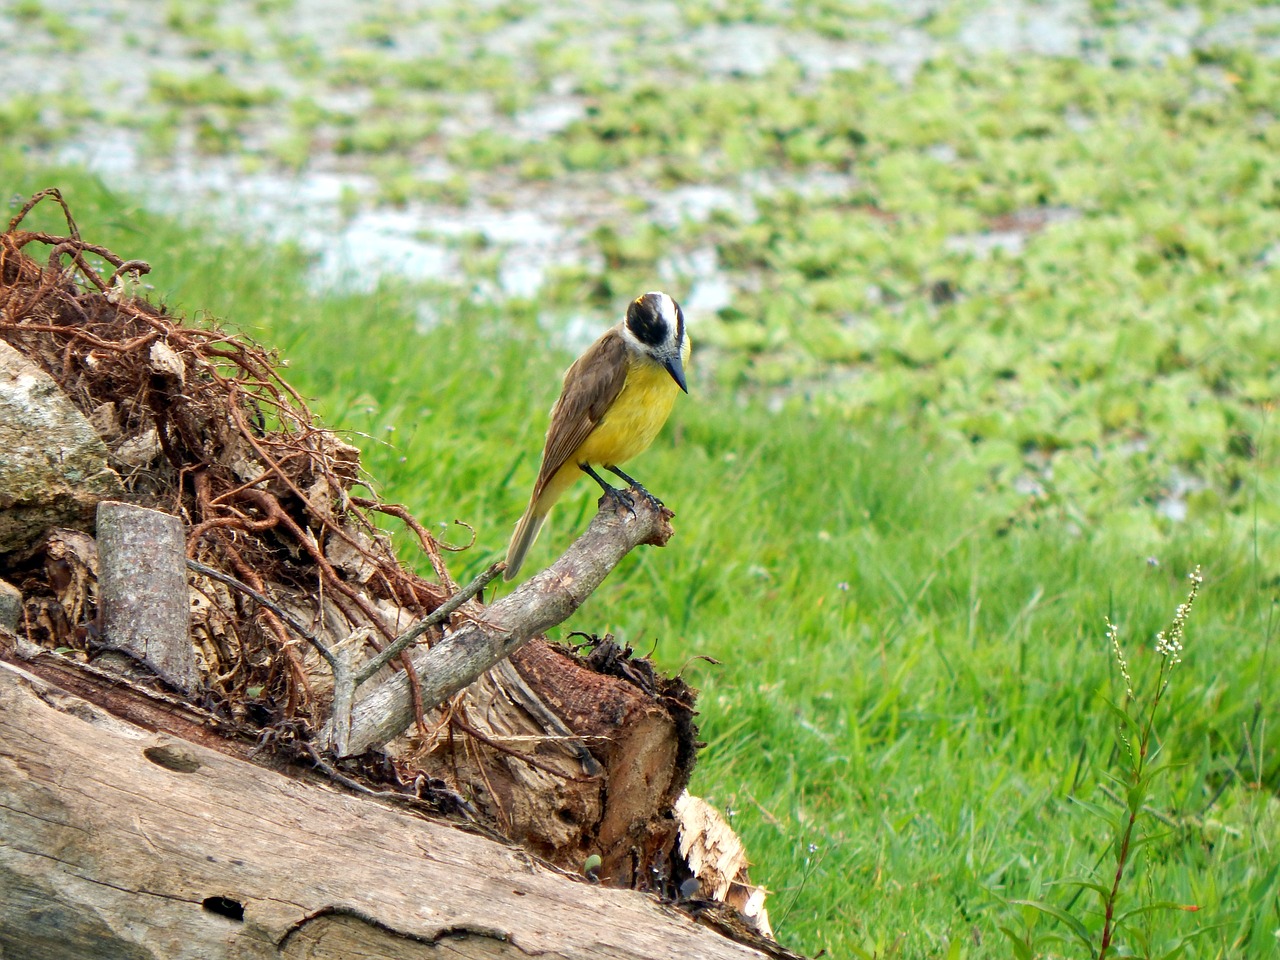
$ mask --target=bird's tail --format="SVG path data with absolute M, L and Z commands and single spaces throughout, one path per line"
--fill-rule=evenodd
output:
M 504 579 L 509 581 L 515 578 L 523 562 L 527 552 L 534 543 L 550 509 L 550 504 L 540 504 L 536 498 L 531 502 L 517 525 L 507 551 Z

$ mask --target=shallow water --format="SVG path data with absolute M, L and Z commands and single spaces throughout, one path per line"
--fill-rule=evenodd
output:
M 719 209 L 747 222 L 756 217 L 756 198 L 783 189 L 837 196 L 853 188 L 853 178 L 827 173 L 804 176 L 766 172 L 667 189 L 636 175 L 580 174 L 550 182 L 524 182 L 510 174 L 455 171 L 439 149 L 416 158 L 415 175 L 428 182 L 463 177 L 469 197 L 462 206 L 411 200 L 400 207 L 378 202 L 377 156 L 337 151 L 331 142 L 311 150 L 300 173 L 261 157 L 298 102 L 308 99 L 326 110 L 349 114 L 371 110 L 378 91 L 340 83 L 334 66 L 353 49 L 368 50 L 370 33 L 385 27 L 388 41 L 378 56 L 407 64 L 445 57 L 464 71 L 475 56 L 508 56 L 525 65 L 566 37 L 591 53 L 590 67 L 612 83 L 635 79 L 610 72 L 621 48 L 652 50 L 653 82 L 678 84 L 702 77 L 761 77 L 781 61 L 792 61 L 808 79 L 878 63 L 906 85 L 930 57 L 1002 54 L 1149 61 L 1215 45 L 1248 46 L 1269 57 L 1280 54 L 1280 9 L 1259 9 L 1207 21 L 1198 9 L 1126 4 L 1123 23 L 1099 24 L 1084 0 L 947 4 L 920 0 L 890 8 L 874 6 L 840 38 L 775 23 L 710 23 L 690 28 L 675 4 L 655 2 L 626 6 L 554 2 L 531 6 L 522 16 L 457 24 L 456 9 L 425 2 L 399 4 L 396 22 L 379 26 L 362 5 L 327 1 L 286 5 L 227 0 L 212 5 L 208 29 L 175 23 L 169 6 L 116 0 L 82 3 L 51 0 L 42 7 L 81 40 L 60 44 L 47 24 L 0 15 L 0 102 L 34 93 L 47 103 L 41 120 L 56 135 L 34 155 L 81 163 L 125 189 L 144 193 L 151 204 L 171 212 L 208 215 L 317 250 L 316 278 L 322 283 L 366 287 L 386 273 L 447 284 L 460 278 L 459 241 L 479 239 L 503 253 L 493 296 L 536 297 L 550 270 L 598 263 L 589 237 L 599 225 L 625 223 L 637 198 L 648 205 L 647 217 L 665 226 L 704 221 Z M 496 131 L 526 143 L 555 135 L 584 116 L 587 102 L 569 71 L 514 114 L 498 108 L 499 93 L 439 94 L 441 142 L 479 130 Z M 219 156 L 199 151 L 192 123 L 152 97 L 151 80 L 157 73 L 199 77 L 214 69 L 243 89 L 277 91 L 277 100 L 248 109 L 241 151 Z M 734 292 L 711 247 L 679 252 L 662 262 L 660 282 L 679 284 L 692 308 L 711 312 L 728 304 Z M 952 249 L 1017 253 L 1031 226 L 1015 223 L 1006 229 L 951 239 Z M 176 134 L 157 152 L 155 127 L 173 123 Z M 787 19 L 789 5 L 772 3 L 760 19 Z M 70 103 L 89 115 L 80 121 L 62 117 Z M 943 16 L 954 21 L 946 31 L 930 29 Z

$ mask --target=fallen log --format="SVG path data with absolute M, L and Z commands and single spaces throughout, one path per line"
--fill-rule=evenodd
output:
M 591 884 L 543 866 L 520 849 L 365 798 L 335 792 L 170 736 L 138 728 L 11 664 L 0 663 L 0 927 L 0 955 L 48 960 L 277 958 L 374 956 L 386 958 L 507 957 L 743 960 L 768 954 L 729 940 L 648 895 Z

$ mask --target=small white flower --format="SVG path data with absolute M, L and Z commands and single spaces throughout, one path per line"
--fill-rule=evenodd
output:
M 1119 631 L 1118 626 L 1112 623 L 1108 617 L 1105 621 L 1107 629 L 1106 634 L 1112 645 L 1115 656 L 1125 683 L 1126 695 L 1130 698 L 1134 697 L 1133 683 L 1126 660 L 1119 642 Z

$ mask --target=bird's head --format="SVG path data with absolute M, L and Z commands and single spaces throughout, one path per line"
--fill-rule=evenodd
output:
M 648 292 L 633 300 L 628 307 L 623 334 L 642 352 L 664 367 L 683 391 L 688 392 L 683 365 L 686 348 L 685 319 L 679 304 L 664 292 Z

